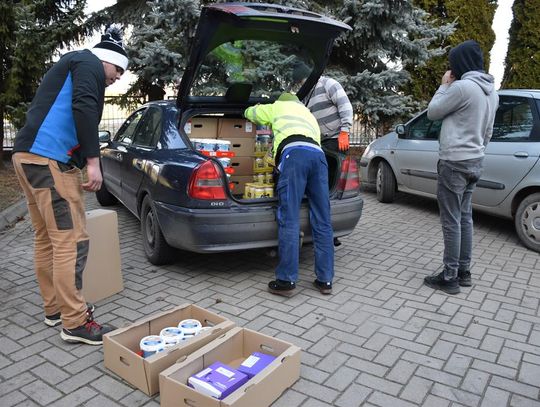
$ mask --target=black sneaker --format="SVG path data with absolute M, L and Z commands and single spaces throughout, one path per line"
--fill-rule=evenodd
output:
M 333 245 L 336 247 L 338 247 L 342 245 L 341 240 L 340 242 L 339 238 L 335 237 L 333 240 Z
M 332 283 L 330 282 L 322 282 L 317 279 L 315 279 L 313 283 L 313 284 L 321 293 L 325 295 L 329 295 L 332 294 Z
M 472 286 L 472 282 L 471 275 L 470 271 L 458 271 L 458 280 L 459 286 L 468 287 Z
M 63 340 L 70 343 L 83 343 L 91 345 L 101 345 L 103 341 L 103 335 L 115 329 L 109 326 L 102 326 L 95 322 L 93 318 L 89 318 L 87 322 L 79 327 L 78 328 L 70 329 L 63 328 L 60 335 Z
M 296 284 L 293 282 L 281 280 L 275 280 L 268 283 L 268 291 L 273 294 L 287 297 L 291 297 L 294 293 L 295 287 L 296 289 Z
M 47 316 L 46 314 L 45 318 L 44 323 L 50 327 L 54 327 L 61 324 L 61 314 L 59 311 L 58 313 L 51 315 Z M 88 303 L 87 304 L 87 313 L 89 317 L 94 312 L 95 308 L 94 304 Z
M 444 271 L 440 273 L 435 275 L 424 277 L 424 284 L 434 289 L 438 289 L 452 295 L 460 293 L 460 288 L 458 283 L 458 279 L 457 277 L 453 279 L 449 280 L 444 280 Z

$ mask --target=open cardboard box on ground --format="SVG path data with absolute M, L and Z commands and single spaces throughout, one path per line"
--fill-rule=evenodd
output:
M 161 407 L 268 407 L 289 387 L 300 377 L 300 348 L 287 342 L 244 328 L 237 327 L 228 331 L 212 342 L 189 355 L 183 360 L 160 373 L 160 395 Z M 231 367 L 236 368 L 255 351 L 275 356 L 275 360 L 241 387 L 223 399 L 219 400 L 198 392 L 187 385 L 189 377 L 198 373 L 215 362 L 219 361 Z
M 162 312 L 138 321 L 124 328 L 120 328 L 105 335 L 103 340 L 104 360 L 104 366 L 112 371 L 148 395 L 153 395 L 159 391 L 159 373 L 172 365 L 179 359 L 194 352 L 234 327 L 234 323 L 226 318 L 200 307 L 190 304 L 184 304 L 170 310 Z M 140 340 L 144 337 L 150 335 L 159 335 L 163 328 L 174 326 L 178 326 L 179 322 L 186 319 L 198 319 L 203 326 L 210 326 L 214 329 L 202 332 L 194 337 L 170 348 L 146 358 L 138 355 Z

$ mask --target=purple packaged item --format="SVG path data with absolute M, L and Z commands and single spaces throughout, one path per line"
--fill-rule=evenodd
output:
M 188 385 L 198 391 L 202 393 L 220 400 L 224 398 L 248 381 L 248 376 L 245 374 L 220 362 L 215 362 L 202 371 L 188 378 Z
M 245 373 L 250 379 L 257 374 L 275 360 L 276 358 L 273 356 L 258 352 L 254 352 L 245 360 L 241 364 L 238 369 L 241 372 Z

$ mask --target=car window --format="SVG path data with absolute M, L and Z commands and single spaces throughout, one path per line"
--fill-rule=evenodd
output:
M 491 141 L 506 142 L 518 142 L 529 141 L 533 124 L 533 116 L 529 101 L 529 99 L 522 97 L 515 97 L 501 96 L 495 119 L 493 133 Z
M 299 86 L 293 79 L 293 73 L 296 67 L 301 65 L 305 67 L 305 77 L 313 70 L 313 60 L 300 46 L 292 44 L 286 44 L 260 40 L 239 40 L 222 44 L 211 51 L 205 58 L 199 70 L 191 90 L 191 96 L 225 96 L 230 87 L 236 84 L 247 84 L 251 86 L 250 95 L 260 97 L 277 97 L 284 90 L 296 91 Z
M 161 110 L 156 107 L 150 107 L 147 111 L 143 118 L 140 126 L 138 126 L 136 133 L 133 140 L 133 144 L 152 147 L 155 146 L 161 132 Z
M 115 136 L 115 141 L 125 144 L 131 144 L 133 141 L 133 137 L 138 124 L 142 117 L 146 109 L 142 109 L 137 111 L 130 116 L 124 123 L 120 128 Z
M 423 113 L 417 120 L 410 124 L 407 136 L 408 139 L 421 140 L 438 140 L 442 123 L 442 121 L 432 121 L 427 118 L 427 114 Z

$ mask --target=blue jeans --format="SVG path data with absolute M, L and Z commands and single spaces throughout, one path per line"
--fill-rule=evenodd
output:
M 315 274 L 320 282 L 332 282 L 334 275 L 334 257 L 333 232 L 331 223 L 328 178 L 328 166 L 324 153 L 313 149 L 301 147 L 292 147 L 283 151 L 280 162 L 280 173 L 277 186 L 277 194 L 279 202 L 277 214 L 279 247 L 279 263 L 276 270 L 276 278 L 280 280 L 296 282 L 298 278 L 299 248 L 299 236 L 300 232 L 299 217 L 302 199 L 305 193 L 309 202 L 309 217 L 312 230 L 315 258 Z
M 444 266 L 444 278 L 448 280 L 457 278 L 458 271 L 469 271 L 470 267 L 472 252 L 473 225 L 472 214 L 472 194 L 477 182 L 481 175 L 483 158 L 460 161 L 438 160 L 438 182 L 437 197 L 438 201 L 445 248 L 443 260 Z

